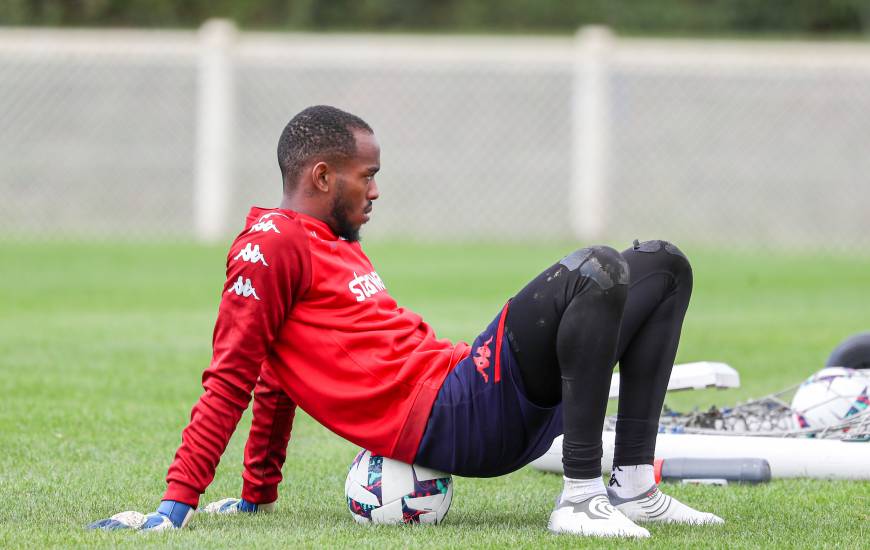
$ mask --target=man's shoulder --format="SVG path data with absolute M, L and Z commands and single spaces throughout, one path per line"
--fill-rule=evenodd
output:
M 232 245 L 229 253 L 232 258 L 247 251 L 249 255 L 261 255 L 267 253 L 271 256 L 279 256 L 284 257 L 304 255 L 308 255 L 308 242 L 307 235 L 295 212 L 281 209 L 266 209 L 253 207 L 248 215 L 244 229 L 236 238 Z
M 268 209 L 252 208 L 246 220 L 245 227 L 232 243 L 227 256 L 227 270 L 229 281 L 234 279 L 241 285 L 247 284 L 253 288 L 261 289 L 270 281 L 282 284 L 287 281 L 291 281 L 292 292 L 294 296 L 305 291 L 311 280 L 311 256 L 307 237 L 303 228 L 294 212 L 278 209 Z M 243 292 L 247 287 L 241 286 Z
M 285 235 L 291 236 L 295 232 L 304 232 L 297 213 L 291 210 L 272 208 L 274 209 L 268 209 L 253 207 L 250 211 L 246 219 L 245 230 L 242 234 Z

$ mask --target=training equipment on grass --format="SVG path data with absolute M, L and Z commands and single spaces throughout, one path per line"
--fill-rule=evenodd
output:
M 689 390 L 695 390 L 710 387 L 723 388 L 735 388 L 740 386 L 739 373 L 733 368 L 725 363 L 704 361 L 674 365 L 666 391 Z M 618 398 L 619 392 L 619 373 L 613 373 L 609 394 L 610 399 Z
M 806 382 L 763 397 L 721 409 L 714 406 L 707 410 L 678 413 L 665 406 L 660 422 L 656 450 L 656 459 L 762 459 L 769 462 L 772 478 L 803 477 L 830 479 L 870 479 L 870 408 L 868 404 L 867 371 L 830 367 L 814 375 Z M 544 456 L 532 463 L 533 467 L 546 471 L 562 473 L 562 439 L 560 435 Z M 603 470 L 608 472 L 612 463 L 616 416 L 605 419 Z M 692 364 L 675 366 L 678 383 L 672 378 L 668 388 L 691 387 L 686 381 L 691 374 Z M 727 479 L 728 470 L 723 468 L 719 476 L 715 470 L 708 472 L 710 478 Z M 725 378 L 721 382 L 736 388 L 739 384 L 739 377 Z M 720 385 L 716 381 L 702 385 Z
M 682 458 L 695 458 L 742 459 L 746 457 L 765 459 L 769 464 L 771 478 L 864 479 L 870 479 L 870 446 L 866 443 L 824 439 L 745 436 L 724 437 L 720 435 L 681 434 L 659 434 L 656 449 L 656 457 L 664 459 L 666 464 L 669 459 Z M 609 448 L 612 453 L 615 433 L 608 432 Z
M 654 463 L 654 478 L 656 482 L 672 480 L 702 482 L 706 480 L 721 480 L 741 483 L 757 483 L 766 482 L 771 479 L 771 470 L 768 461 L 764 459 L 751 458 L 671 458 L 669 459 L 656 459 Z
M 659 432 L 676 433 L 739 436 L 753 436 L 795 438 L 833 439 L 853 441 L 870 441 L 870 411 L 860 389 L 855 394 L 856 398 L 840 419 L 830 415 L 825 416 L 826 421 L 802 426 L 797 417 L 799 412 L 792 408 L 792 401 L 801 385 L 797 385 L 766 396 L 729 407 L 720 408 L 713 406 L 705 411 L 694 410 L 688 413 L 675 412 L 665 406 L 660 422 Z M 607 418 L 604 429 L 615 429 L 615 418 Z M 806 399 L 799 399 L 798 406 L 809 400 L 810 396 L 818 394 L 815 388 Z M 818 404 L 826 406 L 825 401 Z
M 444 520 L 452 501 L 453 490 L 452 477 L 448 474 L 416 465 L 409 465 L 395 460 L 372 454 L 366 449 L 358 453 L 351 466 L 346 479 L 345 490 L 348 507 L 356 523 L 391 524 L 414 523 L 437 524 Z
M 870 480 L 870 444 L 863 442 L 824 439 L 742 436 L 660 433 L 657 438 L 656 457 L 665 460 L 681 458 L 688 459 L 744 459 L 748 457 L 767 460 L 772 478 L 804 478 Z M 562 436 L 558 436 L 548 452 L 530 464 L 536 469 L 562 474 Z M 604 454 L 602 460 L 602 471 L 609 472 L 613 459 L 615 432 L 608 431 L 603 433 Z M 726 470 L 720 475 L 710 472 L 710 477 L 725 479 Z
M 858 414 L 867 410 L 870 405 L 870 372 L 842 367 L 828 367 L 812 375 L 797 388 L 791 402 L 795 420 L 800 428 L 828 427 L 839 424 Z
M 836 366 L 857 369 L 870 369 L 870 332 L 856 334 L 851 336 L 842 342 L 833 350 L 826 363 L 827 366 Z

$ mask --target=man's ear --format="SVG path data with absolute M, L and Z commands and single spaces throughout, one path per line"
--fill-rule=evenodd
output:
M 322 161 L 315 164 L 312 168 L 310 174 L 312 185 L 315 189 L 324 192 L 328 192 L 330 184 L 331 172 L 329 165 L 325 162 Z

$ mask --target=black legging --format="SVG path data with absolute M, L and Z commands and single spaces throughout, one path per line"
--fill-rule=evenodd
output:
M 608 247 L 594 247 L 578 250 L 552 266 L 523 288 L 511 301 L 506 322 L 506 334 L 516 356 L 528 397 L 537 404 L 548 407 L 562 401 L 564 426 L 563 461 L 566 476 L 576 478 L 600 477 L 602 449 L 601 438 L 612 371 L 615 363 L 620 363 L 620 388 L 614 465 L 652 464 L 659 418 L 692 288 L 692 271 L 688 260 L 676 246 L 663 241 L 647 241 L 620 253 Z

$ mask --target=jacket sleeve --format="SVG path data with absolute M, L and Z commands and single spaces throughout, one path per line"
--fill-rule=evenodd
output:
M 252 391 L 260 375 L 261 366 L 268 355 L 295 298 L 305 291 L 310 283 L 310 259 L 304 234 L 295 222 L 280 214 L 265 221 L 266 215 L 234 241 L 227 258 L 227 274 L 213 336 L 213 354 L 211 362 L 202 377 L 204 392 L 192 410 L 189 423 L 182 433 L 182 442 L 168 471 L 166 479 L 168 486 L 163 498 L 196 506 L 200 496 L 213 479 L 216 467 L 241 416 L 249 403 Z
M 261 370 L 260 377 L 254 390 L 253 418 L 244 453 L 244 463 L 242 496 L 245 500 L 258 504 L 271 503 L 278 499 L 278 487 L 282 479 L 282 468 L 285 460 L 296 408 L 296 404 L 281 387 L 271 367 L 266 363 Z

